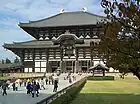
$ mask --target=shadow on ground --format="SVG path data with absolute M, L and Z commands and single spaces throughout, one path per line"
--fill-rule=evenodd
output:
M 77 97 L 75 99 L 71 104 L 140 104 L 140 93 L 139 95 L 137 94 L 120 94 L 110 93 L 112 94 L 108 93 L 79 93 Z

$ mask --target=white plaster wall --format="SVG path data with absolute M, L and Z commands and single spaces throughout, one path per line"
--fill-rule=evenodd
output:
M 29 68 L 29 72 L 32 72 L 32 68 Z
M 45 72 L 46 70 L 46 68 L 41 68 L 41 72 Z
M 35 72 L 40 72 L 40 68 L 35 68 Z
M 40 67 L 40 62 L 35 62 L 35 67 Z
M 28 68 L 24 68 L 24 72 L 28 72 Z
M 41 67 L 46 67 L 46 62 L 41 62 Z

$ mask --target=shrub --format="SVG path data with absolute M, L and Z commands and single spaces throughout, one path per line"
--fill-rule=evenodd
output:
M 50 103 L 53 104 L 70 104 L 71 102 L 71 100 L 72 102 L 78 93 L 78 91 L 79 93 L 81 89 L 82 89 L 86 82 L 86 78 L 82 80 L 81 80 L 72 86 L 71 88 L 67 90 L 65 94 L 59 97 L 55 100 Z
M 90 80 L 114 80 L 114 76 L 91 76 L 86 79 Z

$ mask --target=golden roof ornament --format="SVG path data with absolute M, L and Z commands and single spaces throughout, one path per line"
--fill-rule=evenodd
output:
M 64 8 L 62 8 L 61 10 L 60 8 L 60 13 L 64 13 Z
M 83 8 L 82 9 L 83 12 L 87 12 L 88 9 L 85 7 Z

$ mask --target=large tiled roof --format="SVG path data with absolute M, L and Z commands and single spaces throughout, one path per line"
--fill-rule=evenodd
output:
M 18 43 L 14 42 L 13 44 L 4 44 L 3 47 L 8 49 L 17 48 L 55 48 L 60 46 L 58 45 L 54 45 L 54 44 L 52 40 L 31 40 L 33 41 L 21 42 L 16 42 Z M 76 44 L 76 47 L 89 47 L 90 45 L 90 41 L 99 41 L 99 39 L 85 39 L 84 42 L 84 44 Z
M 3 47 L 6 48 L 45 48 L 58 47 L 58 45 L 56 45 L 54 46 L 52 41 L 50 40 L 45 41 L 41 40 L 32 40 L 34 41 L 20 42 L 15 43 L 15 42 L 12 44 L 4 44 Z
M 80 11 L 81 12 L 66 12 L 55 15 L 51 17 L 36 21 L 31 21 L 28 23 L 20 23 L 19 26 L 22 27 L 50 27 L 65 26 L 72 26 L 87 25 L 93 25 L 97 23 L 97 22 L 102 20 L 106 18 L 105 17 L 96 15 L 88 12 L 84 12 Z
M 106 66 L 102 64 L 99 63 L 97 64 L 96 65 L 89 68 L 89 70 L 99 70 L 97 69 L 107 70 L 107 72 L 109 68 Z

